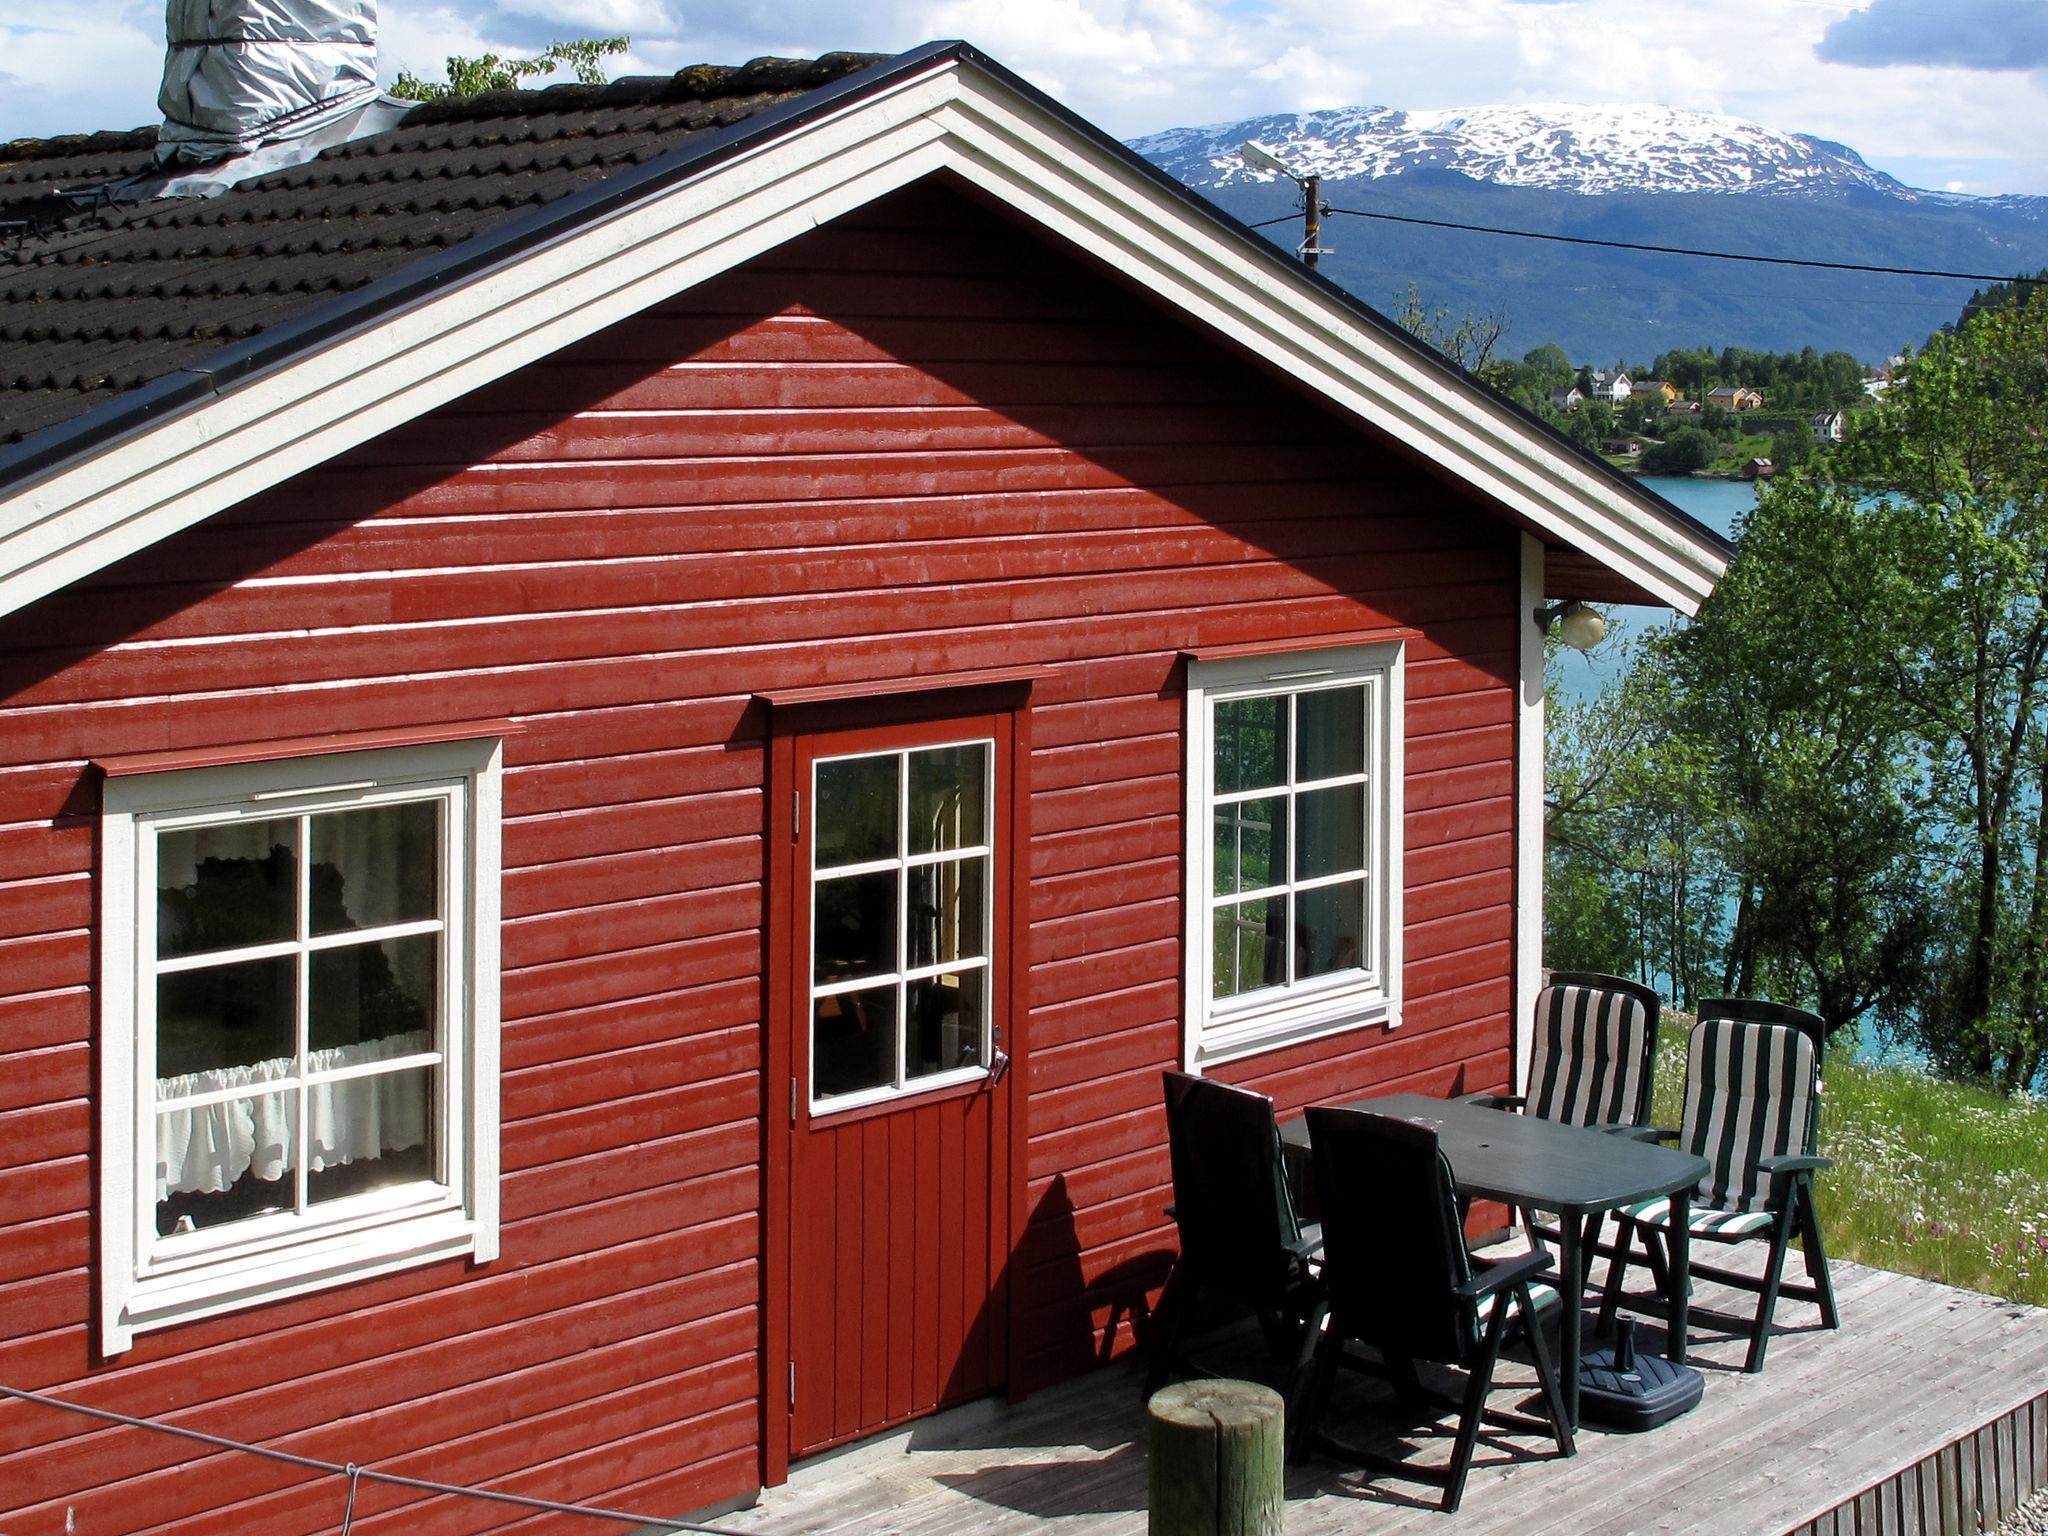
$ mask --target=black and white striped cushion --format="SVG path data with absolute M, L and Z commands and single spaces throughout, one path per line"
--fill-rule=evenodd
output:
M 1795 1027 L 1742 1020 L 1705 1018 L 1692 1031 L 1680 1146 L 1707 1159 L 1712 1169 L 1693 1194 L 1694 1203 L 1706 1212 L 1762 1212 L 1767 1206 L 1771 1182 L 1756 1166 L 1767 1157 L 1811 1153 L 1817 1103 L 1817 1058 L 1811 1038 Z
M 1770 1230 L 1774 1221 L 1772 1214 L 1764 1211 L 1720 1211 L 1688 1207 L 1688 1232 L 1694 1235 L 1712 1238 L 1731 1239 Z M 1625 1208 L 1623 1214 L 1640 1223 L 1660 1231 L 1669 1230 L 1671 1226 L 1669 1198 L 1660 1197 Z
M 1633 1123 L 1639 1114 L 1649 1056 L 1649 1014 L 1637 998 L 1608 988 L 1561 984 L 1545 987 L 1537 999 L 1537 1027 L 1532 1047 L 1528 1112 L 1541 1118 L 1572 1124 Z

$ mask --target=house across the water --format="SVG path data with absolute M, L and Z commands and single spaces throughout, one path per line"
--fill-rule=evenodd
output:
M 882 59 L 835 56 L 431 103 L 229 184 L 164 183 L 149 133 L 19 143 L 0 149 L 0 318 L 17 337 L 0 356 L 0 916 L 4 916 L 0 1382 L 338 1462 L 646 1511 L 706 1510 L 783 1479 L 792 1460 L 986 1393 L 1027 1394 L 1127 1349 L 1172 1259 L 1161 1071 L 1181 1067 L 1261 1088 L 1287 1109 L 1382 1088 L 1475 1093 L 1515 1082 L 1540 967 L 1544 605 L 1561 597 L 1697 608 L 1725 567 L 1727 546 L 964 43 Z M 0 1455 L 0 1529 L 333 1529 L 332 1481 L 14 1403 Z M 364 1530 L 470 1530 L 495 1512 L 384 1489 Z

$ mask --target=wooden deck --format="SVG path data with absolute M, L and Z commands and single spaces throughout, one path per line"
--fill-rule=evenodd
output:
M 1428 1504 L 1435 1492 L 1422 1484 L 1369 1480 L 1322 1461 L 1291 1474 L 1285 1524 L 1291 1536 L 1346 1532 L 1514 1533 L 1519 1536 L 1629 1536 L 1680 1531 L 1756 1536 L 1980 1531 L 2048 1480 L 2048 1312 L 1857 1265 L 1835 1265 L 1844 1328 L 1821 1333 L 1810 1305 L 1784 1302 L 1764 1373 L 1741 1373 L 1742 1343 L 1717 1332 L 1713 1309 L 1736 1294 L 1702 1286 L 1694 1360 L 1709 1378 L 1702 1406 L 1669 1426 L 1641 1436 L 1582 1430 L 1577 1457 L 1559 1461 L 1538 1437 L 1483 1438 L 1460 1513 L 1446 1518 Z M 1076 1536 L 1132 1536 L 1145 1530 L 1146 1468 L 1137 1376 L 1126 1364 L 1009 1405 L 982 1403 L 798 1467 L 789 1482 L 719 1524 L 763 1535 L 1011 1536 L 1053 1522 Z M 1257 1365 L 1241 1334 L 1196 1352 L 1221 1372 L 1250 1373 Z M 1534 1373 L 1508 1361 L 1493 1401 L 1506 1409 L 1528 1400 Z M 1345 1411 L 1370 1424 L 1382 1389 L 1361 1380 Z M 1408 1442 L 1440 1455 L 1447 1443 L 1435 1436 Z M 1661 1336 L 1646 1318 L 1640 1339 L 1661 1348 Z

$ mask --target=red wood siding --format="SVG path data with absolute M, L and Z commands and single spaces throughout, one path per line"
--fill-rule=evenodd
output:
M 1503 523 L 1070 259 L 942 187 L 897 196 L 146 552 L 0 625 L 0 1381 L 334 1459 L 535 1494 L 675 1512 L 749 1489 L 760 1475 L 763 740 L 755 691 L 1039 662 L 1030 771 L 1027 1231 L 1014 1258 L 1018 1387 L 1042 1384 L 1122 1343 L 1170 1248 L 1158 1072 L 1179 1055 L 1181 648 L 1409 625 L 1406 1021 L 1265 1056 L 1230 1069 L 1292 1106 L 1365 1087 L 1482 1090 L 1507 1081 L 1517 536 Z M 503 1257 L 480 1271 L 448 1263 L 148 1335 L 110 1364 L 92 1354 L 94 757 L 478 718 L 518 718 L 505 773 Z M 254 1460 L 0 1403 L 0 1525 L 14 1535 L 142 1530 L 301 1532 L 338 1524 L 338 1485 Z M 364 1532 L 470 1531 L 501 1521 L 491 1507 L 365 1489 Z

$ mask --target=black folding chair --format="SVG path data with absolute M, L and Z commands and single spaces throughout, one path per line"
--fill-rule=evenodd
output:
M 1680 1128 L 1642 1132 L 1707 1158 L 1712 1170 L 1692 1194 L 1688 1229 L 1693 1242 L 1770 1244 L 1762 1276 L 1692 1262 L 1691 1274 L 1759 1295 L 1744 1370 L 1758 1372 L 1764 1364 L 1776 1302 L 1781 1294 L 1817 1304 L 1823 1328 L 1839 1327 L 1839 1318 L 1813 1198 L 1813 1174 L 1832 1165 L 1818 1154 L 1820 1058 L 1825 1025 L 1816 1015 L 1778 1004 L 1740 998 L 1704 1000 L 1689 1046 L 1685 1101 Z M 1668 1202 L 1656 1201 L 1622 1211 L 1620 1249 L 1609 1275 L 1600 1324 L 1609 1328 L 1620 1304 L 1639 1305 L 1624 1293 L 1636 1233 L 1640 1233 L 1660 1291 L 1669 1284 L 1661 1265 L 1661 1241 L 1671 1222 Z M 1787 1284 L 1782 1277 L 1793 1236 L 1800 1237 L 1809 1284 Z
M 1555 1290 L 1535 1282 L 1548 1257 L 1539 1250 L 1493 1266 L 1474 1261 L 1465 1246 L 1453 1176 L 1432 1129 L 1355 1108 L 1312 1108 L 1307 1111 L 1323 1225 L 1324 1277 L 1329 1314 L 1291 1450 L 1298 1459 L 1316 1448 L 1379 1471 L 1441 1486 L 1444 1513 L 1458 1509 L 1482 1421 L 1551 1435 L 1563 1456 L 1576 1450 L 1559 1383 L 1540 1325 L 1539 1312 L 1558 1300 Z M 1346 1351 L 1352 1341 L 1372 1347 L 1405 1408 L 1427 1401 L 1414 1368 L 1419 1359 L 1451 1365 L 1469 1372 L 1451 1458 L 1445 1467 L 1429 1467 L 1379 1456 L 1327 1434 L 1322 1428 L 1338 1367 L 1360 1363 Z M 1487 1410 L 1485 1404 L 1513 1313 L 1528 1337 L 1548 1422 Z
M 1177 1072 L 1165 1073 L 1165 1097 L 1174 1193 L 1172 1212 L 1179 1232 L 1180 1252 L 1161 1301 L 1156 1340 L 1145 1385 L 1148 1393 L 1162 1385 L 1171 1371 L 1197 1296 L 1205 1294 L 1251 1309 L 1258 1316 L 1269 1349 L 1282 1369 L 1282 1392 L 1292 1400 L 1311 1353 L 1322 1312 L 1322 1288 L 1316 1265 L 1318 1233 L 1300 1222 L 1286 1180 L 1272 1100 L 1258 1093 Z

